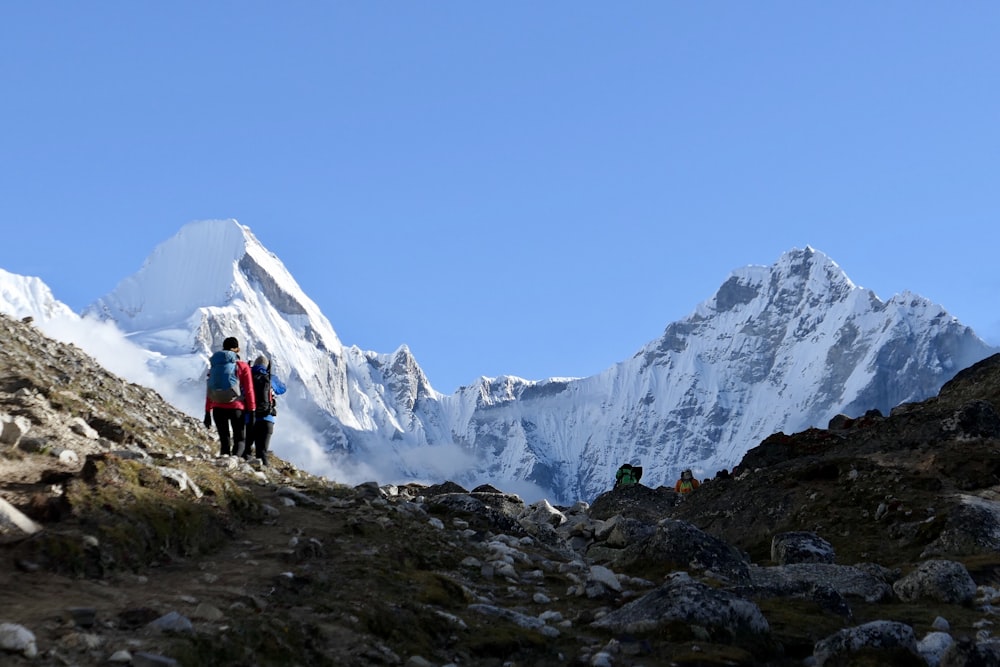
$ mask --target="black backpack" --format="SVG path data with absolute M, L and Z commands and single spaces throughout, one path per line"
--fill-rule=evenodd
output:
M 252 371 L 252 377 L 256 402 L 255 418 L 270 415 L 275 417 L 276 413 L 275 397 L 271 385 L 271 380 L 270 365 L 263 371 L 260 366 L 255 366 Z

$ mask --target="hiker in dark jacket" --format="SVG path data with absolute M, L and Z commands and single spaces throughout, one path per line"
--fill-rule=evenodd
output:
M 248 441 L 253 443 L 256 457 L 260 460 L 262 466 L 268 466 L 267 455 L 277 413 L 275 401 L 275 396 L 285 393 L 285 386 L 279 380 L 271 375 L 271 366 L 268 358 L 261 353 L 255 360 L 251 370 L 257 402 L 252 429 L 252 436 L 248 437 Z M 251 456 L 249 445 L 243 457 L 249 460 Z
M 224 340 L 221 352 L 217 352 L 212 355 L 212 363 L 216 364 L 221 360 L 235 360 L 234 371 L 238 385 L 239 396 L 232 400 L 221 402 L 212 399 L 212 388 L 207 386 L 204 425 L 210 429 L 213 418 L 219 435 L 221 456 L 235 455 L 242 456 L 247 448 L 246 439 L 246 425 L 253 425 L 253 415 L 256 405 L 250 369 L 247 363 L 239 359 L 239 343 L 235 337 L 229 337 Z M 210 368 L 209 377 L 213 374 Z

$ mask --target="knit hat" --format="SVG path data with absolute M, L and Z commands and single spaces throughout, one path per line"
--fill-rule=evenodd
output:
M 255 366 L 267 367 L 269 362 L 267 357 L 262 354 L 258 355 L 253 364 Z
M 234 337 L 227 337 L 223 343 L 222 350 L 235 350 L 239 348 L 238 340 Z

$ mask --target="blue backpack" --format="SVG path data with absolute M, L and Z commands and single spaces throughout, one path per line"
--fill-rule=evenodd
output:
M 214 352 L 210 358 L 210 368 L 208 378 L 208 399 L 214 403 L 224 404 L 233 402 L 241 397 L 240 386 L 236 371 L 237 354 L 230 350 Z

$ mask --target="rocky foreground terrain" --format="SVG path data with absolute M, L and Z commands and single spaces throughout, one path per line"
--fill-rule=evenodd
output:
M 762 665 L 1000 665 L 996 609 L 1000 595 L 1000 355 L 966 369 L 927 402 L 899 406 L 889 415 L 838 416 L 825 428 L 772 436 L 749 452 L 736 470 L 717 475 L 683 501 L 671 489 L 634 486 L 564 507 L 524 502 L 491 486 L 466 490 L 445 480 L 433 486 L 364 484 L 354 488 L 308 474 L 275 457 L 268 469 L 217 455 L 214 434 L 149 390 L 115 378 L 78 349 L 46 339 L 29 324 L 0 318 L 0 665 L 284 665 L 513 666 Z

